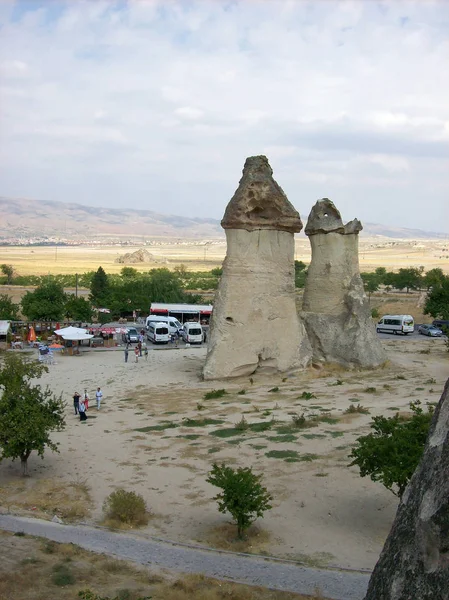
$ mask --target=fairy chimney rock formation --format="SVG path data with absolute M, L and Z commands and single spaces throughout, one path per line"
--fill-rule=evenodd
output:
M 356 219 L 344 225 L 339 212 L 333 203 L 328 199 L 322 199 L 315 204 L 309 216 L 305 231 L 311 241 L 312 257 L 308 272 L 303 301 L 302 317 L 313 351 L 313 360 L 317 362 L 332 363 L 348 367 L 376 367 L 386 362 L 386 356 L 375 331 L 368 300 L 365 294 L 362 280 L 360 276 L 358 254 L 358 234 L 362 229 L 361 223 Z
M 272 176 L 272 171 L 266 156 L 254 156 L 246 160 L 239 186 L 227 207 L 221 224 L 227 235 L 227 253 L 223 266 L 223 272 L 215 298 L 207 356 L 203 374 L 205 379 L 228 378 L 253 374 L 257 369 L 266 372 L 285 372 L 306 365 L 311 357 L 310 347 L 295 307 L 294 267 L 294 233 L 303 229 L 300 217 Z
M 433 417 L 422 458 L 402 498 L 391 530 L 371 577 L 365 600 L 449 600 L 449 379 Z

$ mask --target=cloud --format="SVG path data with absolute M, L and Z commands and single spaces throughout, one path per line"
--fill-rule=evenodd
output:
M 449 218 L 444 221 L 444 198 L 449 186 L 448 154 L 449 40 L 447 32 L 448 4 L 443 1 L 365 2 L 355 1 L 252 0 L 237 2 L 222 0 L 159 0 L 34 2 L 3 3 L 0 12 L 0 80 L 1 116 L 0 159 L 5 167 L 0 178 L 1 194 L 122 207 L 153 208 L 175 214 L 220 217 L 239 180 L 244 161 L 247 155 L 267 153 L 277 179 L 303 214 L 321 196 L 333 197 L 348 218 L 385 222 L 400 215 L 404 226 L 449 230 Z

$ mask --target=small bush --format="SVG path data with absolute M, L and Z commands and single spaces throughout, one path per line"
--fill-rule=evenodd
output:
M 241 390 L 236 393 L 239 395 L 244 395 L 246 394 L 246 390 L 244 389 Z
M 277 387 L 273 387 L 272 389 L 268 390 L 268 392 L 277 392 L 279 391 L 279 387 L 275 386 Z
M 348 408 L 343 412 L 346 414 L 353 414 L 357 413 L 364 414 L 369 414 L 369 410 L 366 408 L 359 404 L 355 405 L 354 404 L 350 404 Z
M 248 429 L 249 427 L 249 425 L 244 416 L 242 416 L 240 421 L 237 424 L 236 422 L 235 429 L 238 431 L 244 431 Z
M 406 377 L 402 375 L 396 375 L 395 379 L 398 380 L 406 380 Z
M 299 399 L 308 399 L 306 400 L 312 399 L 316 399 L 316 395 L 310 392 L 304 391 L 303 391 L 301 395 L 300 394 Z
M 334 382 L 329 384 L 329 386 L 339 386 L 343 385 L 344 382 L 343 381 L 338 379 Z
M 221 389 L 215 390 L 215 389 L 205 393 L 203 397 L 205 400 L 214 399 L 220 398 L 227 394 L 227 392 L 225 389 Z
M 436 379 L 434 378 L 430 378 L 428 379 L 423 383 L 427 385 L 436 384 Z
M 374 306 L 371 310 L 371 317 L 375 319 L 378 319 L 380 315 L 379 310 L 376 308 Z
M 73 585 L 76 581 L 74 576 L 72 572 L 69 568 L 65 563 L 60 563 L 53 566 L 53 574 L 51 579 L 53 584 L 59 586 Z
M 377 390 L 376 387 L 368 387 L 366 388 L 365 388 L 364 392 L 367 393 L 376 393 Z
M 303 412 L 301 415 L 295 414 L 291 416 L 294 426 L 298 428 L 302 428 L 306 426 L 307 421 L 305 416 Z
M 104 503 L 103 508 L 106 519 L 117 522 L 121 524 L 126 524 L 132 526 L 147 525 L 149 516 L 145 501 L 142 496 L 133 492 L 129 492 L 121 488 L 109 494 Z

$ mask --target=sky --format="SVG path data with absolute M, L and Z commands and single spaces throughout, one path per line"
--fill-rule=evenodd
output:
M 316 200 L 327 196 L 337 205 L 345 222 L 352 219 L 449 233 L 449 1 L 299 0 L 69 0 L 0 1 L 0 195 L 121 208 L 146 209 L 174 215 L 221 218 L 238 184 L 246 156 L 266 154 L 274 171 L 274 176 L 300 214 L 307 215 Z

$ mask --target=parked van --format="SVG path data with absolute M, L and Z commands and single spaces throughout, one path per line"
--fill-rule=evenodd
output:
M 181 335 L 186 343 L 192 344 L 197 343 L 201 344 L 203 341 L 203 330 L 201 324 L 197 322 L 186 322 L 182 331 L 181 330 Z
M 168 327 L 167 323 L 161 322 L 150 322 L 148 328 L 147 337 L 151 342 L 156 343 L 162 343 L 166 344 L 169 342 L 170 336 Z
M 414 329 L 414 321 L 412 315 L 384 315 L 378 322 L 376 328 L 376 332 L 382 332 L 386 333 L 390 332 L 394 334 L 400 333 L 406 335 L 409 333 L 413 333 Z
M 169 334 L 175 334 L 181 331 L 183 327 L 182 323 L 175 318 L 176 317 L 166 316 L 151 315 L 146 318 L 146 328 L 148 332 L 150 322 L 151 323 L 164 323 L 168 326 Z

